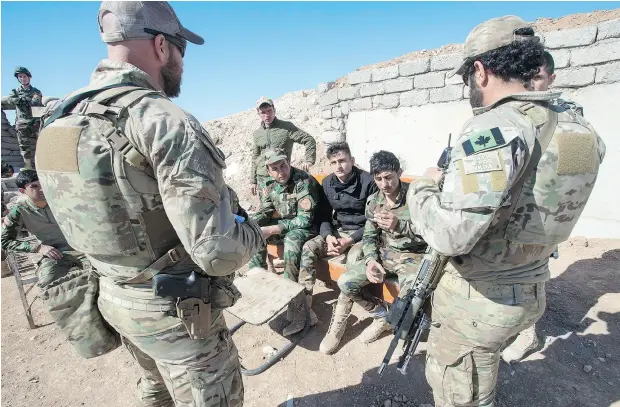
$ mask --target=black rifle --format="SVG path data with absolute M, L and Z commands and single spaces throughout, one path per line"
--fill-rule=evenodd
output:
M 409 363 L 415 352 L 423 332 L 430 328 L 430 319 L 427 314 L 426 305 L 433 291 L 439 282 L 449 258 L 441 255 L 429 246 L 426 251 L 418 272 L 415 282 L 407 288 L 403 295 L 396 298 L 388 313 L 387 320 L 393 329 L 395 333 L 378 371 L 379 375 L 382 375 L 389 362 L 400 339 L 404 340 L 404 352 L 397 364 L 397 370 L 405 376 Z M 451 160 L 451 133 L 449 137 L 448 147 L 444 149 L 436 165 L 445 172 Z M 442 189 L 443 181 L 439 184 Z

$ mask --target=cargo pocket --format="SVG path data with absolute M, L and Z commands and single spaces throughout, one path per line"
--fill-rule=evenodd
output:
M 448 404 L 453 405 L 468 405 L 473 402 L 474 398 L 473 377 L 473 358 L 472 354 L 473 350 L 457 345 L 443 341 L 433 341 L 429 340 L 430 344 L 429 351 L 426 362 L 426 377 L 436 397 L 438 397 Z
M 243 405 L 244 393 L 244 389 L 240 370 L 237 368 L 219 382 L 211 383 L 208 378 L 213 376 L 200 371 L 189 372 L 193 398 L 196 407 L 240 407 Z

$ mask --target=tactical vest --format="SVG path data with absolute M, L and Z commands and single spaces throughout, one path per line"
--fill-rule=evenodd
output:
M 582 117 L 559 105 L 523 102 L 516 108 L 539 130 L 536 142 L 531 144 L 528 164 L 511 190 L 510 197 L 510 207 L 501 209 L 492 223 L 494 230 L 500 232 L 493 237 L 502 238 L 515 243 L 547 246 L 561 243 L 569 238 L 589 198 L 595 183 L 601 160 L 597 135 Z
M 128 116 L 128 110 L 146 96 L 165 97 L 160 92 L 130 84 L 118 84 L 100 88 L 86 87 L 69 96 L 44 116 L 44 127 L 39 137 L 36 164 L 45 194 L 63 233 L 72 247 L 88 255 L 96 269 L 102 274 L 124 283 L 142 283 L 148 281 L 155 273 L 188 257 L 164 210 L 156 179 L 146 159 L 129 141 L 123 133 Z

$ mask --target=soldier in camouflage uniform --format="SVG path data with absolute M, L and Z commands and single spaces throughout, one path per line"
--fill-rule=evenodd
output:
M 99 276 L 98 306 L 102 316 L 119 335 L 143 371 L 137 386 L 142 402 L 149 406 L 239 407 L 243 405 L 244 391 L 237 350 L 222 315 L 222 309 L 231 306 L 240 295 L 231 282 L 235 272 L 265 243 L 259 226 L 250 219 L 237 220 L 231 209 L 231 197 L 223 176 L 224 156 L 215 146 L 210 136 L 194 117 L 172 103 L 171 98 L 179 95 L 186 43 L 204 44 L 201 37 L 183 27 L 168 2 L 102 2 L 98 15 L 99 32 L 108 46 L 108 58 L 101 61 L 92 75 L 90 84 L 64 98 L 45 120 L 38 142 L 37 168 L 45 194 L 54 215 L 71 246 L 85 253 Z M 153 276 L 158 273 L 168 279 L 166 287 L 153 286 Z M 189 283 L 203 289 L 187 298 L 184 293 Z M 163 297 L 153 292 L 162 288 L 179 293 Z M 182 305 L 188 301 L 196 305 L 189 309 Z
M 8 102 L 15 106 L 16 110 L 16 123 L 15 125 L 20 151 L 24 161 L 24 169 L 32 169 L 34 164 L 34 158 L 38 133 L 40 125 L 40 119 L 33 118 L 32 107 L 42 107 L 42 92 L 30 84 L 32 76 L 28 69 L 24 67 L 17 67 L 14 72 L 14 75 L 21 85 L 12 91 Z
M 315 276 L 307 273 L 300 273 L 299 267 L 303 244 L 317 234 L 317 221 L 315 213 L 320 202 L 320 186 L 313 176 L 302 170 L 290 166 L 288 157 L 283 149 L 270 149 L 265 152 L 265 165 L 270 176 L 263 187 L 260 208 L 252 217 L 262 228 L 263 234 L 269 244 L 284 244 L 284 277 L 304 286 L 306 296 L 290 303 L 287 316 L 292 323 L 283 329 L 283 335 L 287 336 L 297 332 L 294 328 L 303 320 L 305 326 L 305 316 L 302 311 L 304 300 L 311 307 L 312 292 L 315 281 Z M 263 248 L 250 260 L 249 267 L 259 267 L 266 268 L 267 249 Z M 319 320 L 310 308 L 311 315 L 310 322 L 312 326 Z
M 367 344 L 377 340 L 382 333 L 390 329 L 390 325 L 386 322 L 387 306 L 379 299 L 362 293 L 362 288 L 370 283 L 382 283 L 386 277 L 397 276 L 400 287 L 415 279 L 420 261 L 427 245 L 417 233 L 410 219 L 406 196 L 409 184 L 398 179 L 402 173 L 398 158 L 391 152 L 379 151 L 370 158 L 370 171 L 380 191 L 370 195 L 366 203 L 366 220 L 362 241 L 362 260 L 350 266 L 347 271 L 338 280 L 338 285 L 341 290 L 328 332 L 320 345 L 320 350 L 325 353 L 334 353 L 345 331 L 346 323 L 354 301 L 372 315 L 374 322 L 360 335 L 360 340 Z
M 507 363 L 518 362 L 534 351 L 539 347 L 539 339 L 536 332 L 536 323 L 520 332 L 513 341 L 508 341 L 509 346 L 502 350 L 501 357 Z M 545 61 L 530 83 L 530 89 L 534 91 L 547 91 L 554 81 L 556 76 L 554 72 L 554 60 L 550 52 L 545 51 L 543 57 Z M 558 98 L 556 103 L 566 109 L 574 110 L 578 114 L 583 116 L 583 107 L 577 103 Z M 554 255 L 557 259 L 557 247 Z
M 38 265 L 37 271 L 38 285 L 44 291 L 50 283 L 67 274 L 72 267 L 88 267 L 88 261 L 82 253 L 76 251 L 68 244 L 45 199 L 36 171 L 32 170 L 21 170 L 16 179 L 16 184 L 21 194 L 17 199 L 9 204 L 9 211 L 2 224 L 1 241 L 3 251 L 11 251 L 33 253 L 38 253 L 43 256 Z M 37 238 L 38 242 L 34 244 L 18 240 L 22 227 Z
M 417 231 L 434 250 L 451 259 L 433 295 L 433 323 L 429 334 L 425 376 L 433 390 L 436 406 L 493 406 L 500 358 L 500 350 L 507 339 L 535 323 L 545 311 L 545 282 L 550 279 L 549 258 L 559 243 L 568 239 L 592 192 L 605 152 L 605 145 L 589 123 L 571 110 L 551 103 L 559 94 L 551 92 L 529 92 L 526 86 L 543 62 L 543 47 L 526 22 L 516 16 L 505 16 L 484 22 L 472 30 L 465 41 L 463 63 L 456 72 L 470 88 L 470 100 L 474 115 L 465 125 L 453 149 L 450 163 L 445 175 L 437 168 L 428 169 L 425 175 L 411 184 L 408 194 L 410 212 Z
M 304 171 L 308 171 L 311 165 L 315 163 L 316 157 L 316 142 L 312 136 L 306 132 L 298 128 L 292 122 L 281 120 L 276 117 L 276 109 L 272 100 L 265 97 L 260 97 L 256 103 L 256 109 L 261 120 L 260 127 L 254 132 L 252 137 L 253 141 L 252 160 L 250 176 L 250 190 L 253 195 L 260 194 L 269 178 L 266 168 L 263 164 L 265 160 L 264 153 L 267 149 L 278 148 L 284 150 L 290 163 L 294 142 L 305 146 L 305 162 L 301 165 L 300 169 Z

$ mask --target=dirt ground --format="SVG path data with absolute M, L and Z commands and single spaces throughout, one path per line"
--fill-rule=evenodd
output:
M 576 238 L 561 245 L 559 260 L 551 260 L 552 278 L 547 287 L 548 309 L 537 326 L 544 347 L 517 365 L 501 364 L 497 402 L 500 407 L 537 406 L 587 407 L 620 406 L 620 278 L 620 240 Z M 261 375 L 245 377 L 246 407 L 304 407 L 327 406 L 381 407 L 432 406 L 432 395 L 424 377 L 425 342 L 421 344 L 407 377 L 396 372 L 392 363 L 382 378 L 375 372 L 391 339 L 388 335 L 366 347 L 356 337 L 370 322 L 360 308 L 355 307 L 340 349 L 333 357 L 319 353 L 318 346 L 328 327 L 331 309 L 338 293 L 321 282 L 317 288 L 315 307 L 320 321 L 291 353 Z M 100 358 L 88 360 L 80 359 L 45 313 L 39 300 L 34 303 L 35 321 L 40 327 L 29 331 L 22 309 L 14 279 L 10 277 L 1 279 L 1 373 L 1 405 L 7 407 L 31 407 L 98 406 L 140 407 L 134 393 L 138 370 L 126 349 L 119 349 Z M 244 326 L 234 336 L 246 368 L 253 368 L 263 361 L 265 346 L 279 348 L 287 342 L 279 333 L 284 321 L 283 314 L 263 326 Z M 231 316 L 228 323 L 237 322 Z

